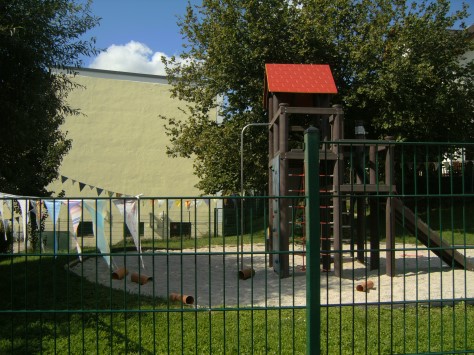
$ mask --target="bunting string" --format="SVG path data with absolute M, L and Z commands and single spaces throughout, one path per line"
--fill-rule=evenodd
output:
M 82 192 L 86 186 L 91 190 L 95 190 L 97 194 L 97 196 L 102 196 L 100 195 L 104 192 L 106 193 L 108 197 L 114 197 L 114 196 L 118 198 L 125 197 L 133 197 L 133 195 L 126 194 L 105 189 L 105 188 L 79 181 L 63 175 L 60 175 L 60 180 L 62 184 L 64 184 L 69 180 L 70 180 L 73 186 L 78 182 L 79 192 Z

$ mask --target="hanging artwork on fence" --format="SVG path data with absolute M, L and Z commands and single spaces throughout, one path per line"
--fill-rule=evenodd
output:
M 80 222 L 82 218 L 82 204 L 80 200 L 69 200 L 68 202 L 68 206 L 70 217 L 72 222 L 73 230 L 73 237 L 75 241 L 76 245 L 76 248 L 79 254 L 79 258 L 82 262 L 82 257 L 81 255 L 82 251 L 77 238 L 77 230 Z
M 19 199 L 17 200 L 18 202 L 20 207 L 22 219 L 23 232 L 24 238 L 24 243 L 25 251 L 27 248 L 27 217 L 29 202 L 29 200 L 23 199 Z
M 59 217 L 62 201 L 60 200 L 43 200 L 49 215 L 52 219 L 54 228 L 54 255 L 57 256 L 59 243 L 58 238 L 58 232 L 56 229 L 57 222 Z
M 139 224 L 138 203 L 139 199 L 135 199 L 131 200 L 115 200 L 113 201 L 115 205 L 125 219 L 125 222 L 132 236 L 135 245 L 140 255 L 142 266 L 144 269 L 144 264 L 142 256 L 141 247 L 139 237 Z
M 104 212 L 106 205 L 106 200 L 88 200 L 84 202 L 84 206 L 88 211 L 90 213 L 93 225 L 93 232 L 95 236 L 97 241 L 97 245 L 109 267 L 111 263 L 110 256 L 110 247 L 105 237 L 104 220 Z

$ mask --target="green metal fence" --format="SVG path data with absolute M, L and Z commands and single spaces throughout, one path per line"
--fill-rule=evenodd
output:
M 130 353 L 169 354 L 186 353 L 355 354 L 426 353 L 435 354 L 474 353 L 474 217 L 474 199 L 471 154 L 473 145 L 460 144 L 398 143 L 391 141 L 346 141 L 320 143 L 316 129 L 306 133 L 306 155 L 301 174 L 293 173 L 295 181 L 304 177 L 305 192 L 266 197 L 245 197 L 244 211 L 240 211 L 240 197 L 136 197 L 39 199 L 34 197 L 2 195 L 0 246 L 0 353 Z M 270 222 L 283 199 L 288 209 L 289 246 L 278 245 L 282 232 Z M 274 263 L 286 259 L 289 277 Z

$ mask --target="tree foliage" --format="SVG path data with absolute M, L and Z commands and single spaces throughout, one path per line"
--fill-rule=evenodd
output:
M 169 116 L 167 128 L 171 141 L 168 151 L 169 155 L 191 157 L 195 160 L 195 171 L 200 180 L 198 187 L 207 193 L 240 191 L 240 159 L 239 136 L 242 128 L 250 122 L 266 122 L 267 118 L 263 108 L 264 63 L 328 63 L 331 67 L 340 93 L 333 98 L 333 103 L 343 103 L 348 128 L 356 120 L 363 119 L 372 139 L 389 134 L 403 140 L 431 141 L 442 140 L 467 140 L 474 136 L 472 114 L 474 107 L 474 64 L 462 60 L 462 55 L 474 48 L 463 23 L 458 31 L 450 30 L 467 16 L 467 5 L 460 11 L 451 14 L 449 0 L 411 2 L 403 0 L 265 0 L 203 0 L 202 6 L 189 6 L 179 23 L 183 35 L 187 42 L 179 58 L 173 58 L 165 63 L 174 96 L 188 103 L 186 111 L 188 118 L 180 122 Z M 267 181 L 268 152 L 266 135 L 263 128 L 252 127 L 245 134 L 245 188 L 262 190 Z M 224 121 L 217 123 L 212 114 L 217 107 Z
M 72 0 L 1 0 L 0 5 L 0 102 L 1 112 L 0 147 L 0 191 L 14 194 L 33 195 L 47 195 L 46 186 L 57 177 L 59 167 L 63 157 L 71 147 L 71 142 L 59 128 L 66 116 L 78 114 L 78 110 L 69 106 L 65 100 L 67 95 L 74 86 L 71 80 L 71 71 L 66 68 L 81 66 L 81 56 L 96 53 L 94 39 L 83 39 L 83 34 L 98 24 L 98 19 L 90 13 L 90 3 L 83 4 Z M 54 69 L 64 69 L 67 71 L 59 71 Z

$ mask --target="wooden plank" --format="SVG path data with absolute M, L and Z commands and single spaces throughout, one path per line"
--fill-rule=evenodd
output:
M 460 268 L 473 271 L 474 269 L 474 265 L 466 260 L 463 254 L 454 249 L 451 244 L 444 240 L 442 240 L 437 232 L 433 230 L 424 222 L 413 213 L 409 208 L 405 206 L 401 200 L 397 198 L 393 198 L 393 206 L 397 212 L 397 219 L 404 224 L 409 231 L 414 235 L 416 235 L 423 244 L 428 247 L 439 248 L 444 248 L 442 249 L 436 249 L 431 251 L 434 253 L 450 266 L 454 266 Z
M 304 151 L 302 150 L 292 150 L 290 151 L 285 153 L 285 158 L 287 159 L 302 160 L 304 159 Z M 320 151 L 319 155 L 319 159 L 322 160 L 336 160 L 338 155 L 334 153 L 329 151 Z
M 375 184 L 343 184 L 339 186 L 339 191 L 342 193 L 348 193 L 352 192 L 359 193 L 386 193 L 390 192 L 395 191 L 395 185 Z
M 312 114 L 329 115 L 342 114 L 344 111 L 340 108 L 334 108 L 312 107 L 285 107 L 285 112 L 289 114 Z

